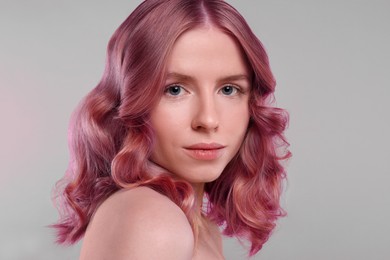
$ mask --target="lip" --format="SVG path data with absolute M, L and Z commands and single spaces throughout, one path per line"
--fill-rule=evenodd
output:
M 222 156 L 225 146 L 217 143 L 198 143 L 185 147 L 184 148 L 184 149 L 187 155 L 188 155 L 194 159 L 199 160 L 203 160 L 208 161 L 217 159 Z

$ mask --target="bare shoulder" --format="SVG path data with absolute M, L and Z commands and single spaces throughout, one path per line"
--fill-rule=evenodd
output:
M 122 190 L 109 197 L 97 210 L 88 227 L 84 239 L 80 259 L 150 259 L 191 259 L 193 254 L 194 244 L 193 233 L 187 218 L 182 210 L 168 198 L 149 188 L 145 187 L 139 187 L 129 190 Z

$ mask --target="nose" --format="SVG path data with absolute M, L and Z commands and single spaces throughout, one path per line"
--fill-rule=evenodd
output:
M 216 131 L 219 125 L 218 114 L 215 102 L 212 97 L 208 97 L 200 100 L 199 101 L 196 105 L 195 111 L 196 111 L 192 121 L 192 127 L 194 130 L 201 131 Z

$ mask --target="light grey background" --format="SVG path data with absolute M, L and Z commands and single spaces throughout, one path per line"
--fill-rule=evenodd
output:
M 246 18 L 267 49 L 278 84 L 276 96 L 279 106 L 287 108 L 292 116 L 287 134 L 294 155 L 288 166 L 289 180 L 283 202 L 290 215 L 280 221 L 274 235 L 254 259 L 288 260 L 390 259 L 390 197 L 389 193 L 390 173 L 389 159 L 390 155 L 390 101 L 390 50 L 390 3 L 384 0 L 304 1 L 243 1 L 230 1 Z M 53 244 L 53 232 L 44 226 L 56 221 L 57 214 L 50 199 L 51 188 L 63 174 L 67 166 L 67 128 L 69 117 L 77 103 L 100 79 L 104 66 L 106 45 L 112 33 L 140 1 L 116 1 L 0 0 L 0 185 L 0 259 L 77 259 L 79 247 L 63 248 Z M 226 259 L 243 259 L 244 252 L 234 240 L 225 240 Z

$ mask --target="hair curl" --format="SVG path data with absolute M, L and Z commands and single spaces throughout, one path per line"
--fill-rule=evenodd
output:
M 57 231 L 57 243 L 72 244 L 82 237 L 92 216 L 100 204 L 108 197 L 119 189 L 140 186 L 148 186 L 167 196 L 179 206 L 187 216 L 196 236 L 198 228 L 196 209 L 197 207 L 192 186 L 184 180 L 175 179 L 151 163 L 149 159 L 153 148 L 154 136 L 149 121 L 149 114 L 160 98 L 165 76 L 167 59 L 177 38 L 186 31 L 206 25 L 214 26 L 233 37 L 239 44 L 252 71 L 252 85 L 249 109 L 251 118 L 245 139 L 238 153 L 226 167 L 219 178 L 205 186 L 205 193 L 208 199 L 208 205 L 205 214 L 215 223 L 225 226 L 224 234 L 247 240 L 252 244 L 248 255 L 253 255 L 259 251 L 267 240 L 275 226 L 276 219 L 284 214 L 279 203 L 285 171 L 280 161 L 290 157 L 290 153 L 287 149 L 288 144 L 283 135 L 288 121 L 288 114 L 283 110 L 271 106 L 275 87 L 275 81 L 270 68 L 267 55 L 261 43 L 251 30 L 243 18 L 233 7 L 221 0 L 148 0 L 139 5 L 114 33 L 108 44 L 105 70 L 101 81 L 82 101 L 72 116 L 69 135 L 70 163 L 65 176 L 57 185 L 60 216 L 58 223 L 53 225 Z

